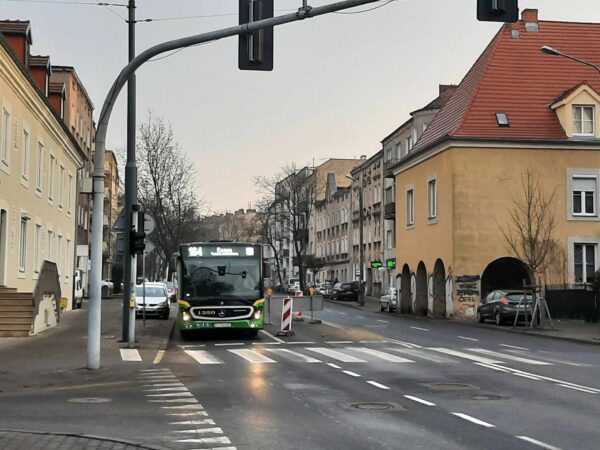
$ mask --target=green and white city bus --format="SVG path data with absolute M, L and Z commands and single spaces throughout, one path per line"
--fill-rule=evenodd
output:
M 179 309 L 178 318 L 178 327 L 183 337 L 188 337 L 195 330 L 204 330 L 222 328 L 247 329 L 250 335 L 256 336 L 259 330 L 264 328 L 265 299 L 262 248 L 261 244 L 220 242 L 182 244 L 180 248 L 177 267 Z

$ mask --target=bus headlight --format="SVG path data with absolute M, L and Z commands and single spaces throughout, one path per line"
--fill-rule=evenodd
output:
M 182 316 L 183 321 L 190 321 L 192 318 L 191 314 L 188 312 L 184 312 Z
M 260 320 L 262 313 L 263 312 L 259 309 L 257 309 L 254 313 L 253 318 L 254 316 L 254 320 Z

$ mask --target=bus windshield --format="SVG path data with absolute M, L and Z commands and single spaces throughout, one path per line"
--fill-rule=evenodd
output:
M 260 278 L 260 260 L 255 258 L 227 258 L 212 257 L 208 258 L 183 258 L 182 263 L 182 278 L 183 298 L 191 300 L 198 299 L 209 299 L 256 300 L 262 298 Z

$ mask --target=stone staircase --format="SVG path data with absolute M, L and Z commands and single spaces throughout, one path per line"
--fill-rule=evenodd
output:
M 0 337 L 24 337 L 29 336 L 32 328 L 34 311 L 33 293 L 22 293 L 13 288 L 0 287 Z

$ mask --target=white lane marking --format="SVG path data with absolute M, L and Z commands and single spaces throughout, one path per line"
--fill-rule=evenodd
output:
M 431 330 L 428 329 L 419 327 L 411 326 L 410 328 L 417 330 L 423 331 L 427 331 L 427 332 Z
M 195 412 L 181 413 L 168 413 L 164 414 L 167 416 L 180 417 L 185 417 L 202 416 L 206 417 L 209 414 L 205 411 L 193 411 Z
M 286 343 L 286 341 L 275 336 L 263 329 L 258 331 L 261 331 L 259 332 L 267 336 L 273 340 L 280 343 Z
M 485 354 L 490 356 L 523 363 L 533 365 L 552 365 L 552 363 L 526 358 L 519 357 L 489 350 L 478 348 L 468 348 L 467 350 L 472 352 Z
M 165 387 L 175 387 L 175 386 L 179 387 L 184 386 L 184 384 L 180 382 L 175 382 L 171 383 L 160 383 L 146 384 L 142 386 L 145 387 L 152 387 L 156 388 Z
M 138 372 L 149 373 L 154 373 L 169 372 L 170 374 L 170 369 L 166 368 L 157 368 L 153 369 L 143 369 Z
M 427 349 L 433 351 L 470 360 L 486 364 L 501 364 L 501 362 L 487 358 L 474 355 L 454 350 L 445 348 L 435 348 L 431 347 Z
M 267 351 L 287 357 L 292 360 L 299 362 L 314 363 L 320 363 L 321 361 L 317 359 L 310 356 L 305 355 L 301 353 L 296 352 L 286 349 L 278 348 L 276 349 L 266 349 Z
M 339 311 L 337 312 L 341 315 L 346 315 L 346 313 L 344 312 Z
M 150 394 L 146 394 L 147 397 L 179 397 L 177 398 L 193 397 L 193 394 L 186 390 L 186 392 L 172 392 L 168 393 Z
M 346 348 L 346 350 L 352 350 L 350 351 L 360 352 L 383 360 L 391 362 L 400 363 L 414 362 L 414 361 L 401 357 L 367 347 L 357 347 L 355 348 Z
M 355 377 L 361 377 L 361 375 L 354 372 L 347 370 L 346 370 L 342 371 L 342 372 L 350 376 Z
M 559 386 L 575 390 L 588 393 L 594 394 L 598 394 L 599 393 L 594 390 L 588 389 L 570 385 L 566 384 L 558 384 L 558 386 Z
M 175 433 L 196 433 L 201 434 L 206 433 L 219 434 L 223 434 L 223 430 L 219 427 L 213 427 L 211 428 L 200 428 L 185 430 L 173 430 L 170 432 Z
M 408 342 L 391 339 L 387 339 L 386 342 L 393 343 L 404 346 L 408 348 L 423 348 L 420 345 Z
M 328 344 L 351 344 L 354 342 L 350 340 L 341 340 L 339 341 L 324 341 Z
M 510 345 L 504 344 L 499 344 L 499 345 L 504 347 L 516 349 L 521 350 L 525 350 L 525 351 L 529 350 L 529 349 L 522 347 Z
M 188 392 L 188 389 L 184 386 L 177 386 L 175 387 L 165 387 L 149 389 L 145 389 L 144 392 L 163 392 L 167 391 L 178 392 Z
M 351 363 L 363 363 L 368 361 L 360 359 L 350 355 L 347 355 L 339 351 L 321 347 L 307 347 L 306 350 L 307 350 L 324 355 L 342 362 Z
M 283 343 L 277 342 L 253 342 L 252 345 L 257 346 L 263 346 L 276 345 L 280 345 Z
M 169 425 L 215 425 L 215 424 L 214 420 L 210 419 L 202 419 L 200 420 L 188 420 L 182 421 L 170 422 Z
M 368 328 L 386 328 L 386 326 L 384 325 L 372 325 L 366 324 L 368 325 L 362 325 L 363 327 Z
M 210 437 L 208 438 L 203 438 L 181 439 L 175 442 L 184 443 L 188 443 L 211 444 L 229 444 L 232 442 L 226 437 Z
M 123 361 L 142 361 L 141 355 L 137 349 L 120 349 L 120 354 Z
M 362 340 L 358 342 L 364 344 L 374 344 L 385 343 L 389 341 L 381 340 Z
M 197 344 L 193 345 L 178 345 L 178 348 L 184 349 L 191 348 L 196 348 L 201 347 L 199 348 L 205 347 L 205 344 Z
M 490 428 L 495 427 L 494 425 L 468 415 L 463 413 L 452 412 L 451 414 L 452 414 L 463 419 L 471 422 L 478 425 Z
M 542 356 L 536 355 L 536 357 L 546 361 L 578 367 L 591 367 L 591 364 L 580 363 L 576 363 L 569 361 L 558 359 L 553 358 L 546 356 Z M 528 356 L 527 352 L 521 350 L 507 349 L 506 351 L 524 356 Z
M 198 410 L 202 410 L 204 409 L 202 405 L 198 404 L 194 404 L 192 405 L 187 405 L 167 406 L 162 406 L 161 409 L 175 410 L 191 410 L 195 411 Z
M 223 364 L 223 361 L 218 358 L 210 353 L 204 350 L 185 350 L 186 355 L 187 354 L 200 364 L 204 365 L 209 364 Z
M 529 379 L 537 381 L 541 381 L 541 379 L 537 377 L 529 375 L 518 373 L 513 373 L 513 375 L 518 376 Z
M 327 363 L 327 365 L 333 368 L 337 369 L 341 369 L 341 367 L 333 363 Z
M 378 322 L 387 323 L 389 323 L 389 321 L 385 320 L 377 319 Z
M 463 336 L 459 336 L 457 337 L 463 339 L 467 340 L 474 341 L 478 342 L 479 340 L 479 339 Z
M 243 343 L 215 343 L 214 346 L 242 346 L 246 344 L 242 342 Z
M 175 376 L 169 372 L 162 372 L 164 373 L 156 374 L 152 374 L 148 373 L 138 374 L 138 378 L 143 379 L 160 379 L 171 378 L 175 378 Z
M 421 399 L 417 397 L 409 395 L 404 395 L 404 397 L 410 400 L 423 404 L 427 406 L 436 406 L 436 404 L 432 402 L 426 401 L 428 400 Z
M 366 317 L 361 315 L 356 315 L 355 317 L 360 319 L 364 319 Z
M 562 450 L 559 448 L 535 439 L 525 436 L 516 436 L 517 438 L 525 441 L 538 446 L 547 450 Z
M 453 364 L 457 362 L 449 358 L 446 358 L 435 355 L 431 355 L 427 354 L 422 350 L 415 349 L 411 348 L 399 348 L 387 347 L 386 350 L 392 351 L 408 355 L 412 357 L 421 359 L 432 362 L 439 363 L 449 363 Z
M 160 403 L 196 403 L 199 401 L 198 400 L 192 397 L 190 398 L 185 398 L 169 399 L 153 400 L 155 399 L 148 400 L 149 402 Z
M 370 380 L 366 382 L 380 389 L 389 390 L 390 388 L 386 386 L 375 381 Z
M 324 320 L 322 320 L 323 325 L 324 324 L 335 328 L 347 330 L 349 328 L 335 323 Z
M 261 354 L 253 350 L 245 349 L 238 349 L 234 350 L 228 350 L 228 351 L 237 355 L 251 363 L 259 364 L 266 363 L 276 363 L 276 361 Z
M 491 369 L 493 370 L 502 372 L 507 373 L 511 373 L 510 371 L 505 368 L 492 365 L 490 365 L 482 363 L 475 363 L 476 365 Z
M 312 341 L 297 341 L 295 342 L 287 342 L 288 345 L 304 345 L 313 344 L 316 342 Z
M 159 350 L 156 355 L 153 361 L 153 364 L 159 364 L 162 360 L 165 354 L 165 350 Z

